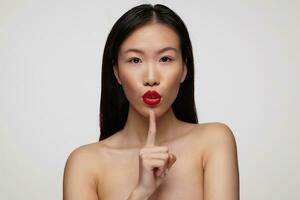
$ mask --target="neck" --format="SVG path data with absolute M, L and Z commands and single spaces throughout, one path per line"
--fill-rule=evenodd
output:
M 124 144 L 126 143 L 126 146 L 135 146 L 139 147 L 144 146 L 147 138 L 149 127 L 149 116 L 147 115 L 146 117 L 137 112 L 132 106 L 129 106 L 128 117 L 125 126 L 122 131 L 123 132 Z M 161 144 L 161 143 L 169 140 L 174 137 L 175 131 L 181 122 L 176 118 L 171 107 L 161 116 L 156 116 L 156 144 Z

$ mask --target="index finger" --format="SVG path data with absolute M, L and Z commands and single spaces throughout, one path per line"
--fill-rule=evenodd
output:
M 149 127 L 147 139 L 146 144 L 145 146 L 151 147 L 149 146 L 155 146 L 156 129 L 156 123 L 155 114 L 153 110 L 149 110 Z

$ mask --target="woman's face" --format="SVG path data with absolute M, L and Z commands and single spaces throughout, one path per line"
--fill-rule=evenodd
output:
M 118 65 L 114 67 L 114 73 L 119 83 L 122 87 L 131 107 L 144 116 L 148 116 L 149 108 L 154 108 L 157 118 L 167 111 L 175 100 L 179 90 L 180 83 L 184 81 L 187 71 L 186 65 L 183 61 L 181 54 L 179 38 L 176 32 L 166 25 L 159 23 L 149 23 L 137 29 L 127 37 L 120 47 L 118 55 Z M 155 90 L 160 94 L 161 98 L 159 103 L 155 105 L 149 105 L 143 101 L 143 94 L 149 90 Z

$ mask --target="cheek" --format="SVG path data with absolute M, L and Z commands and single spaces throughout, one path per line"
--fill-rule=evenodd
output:
M 168 70 L 167 72 L 163 73 L 164 74 L 163 79 L 165 83 L 168 87 L 177 87 L 180 83 L 181 78 L 182 74 L 182 72 L 179 66 L 177 67 L 172 70 Z
M 176 98 L 179 90 L 181 78 L 181 72 L 178 68 L 178 70 L 171 71 L 163 77 L 163 81 L 164 83 L 162 86 L 165 93 L 165 97 L 167 102 L 169 103 L 173 103 L 173 100 L 174 102 Z
M 120 71 L 119 77 L 120 77 L 122 85 L 123 90 L 128 100 L 133 99 L 137 96 L 139 91 L 138 90 L 139 82 L 138 77 L 140 77 L 137 73 L 129 72 L 124 72 Z

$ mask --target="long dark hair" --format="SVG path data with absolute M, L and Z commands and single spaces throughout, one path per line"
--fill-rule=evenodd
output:
M 149 22 L 153 21 L 165 24 L 174 29 L 180 38 L 180 46 L 182 54 L 182 57 L 187 67 L 187 74 L 185 80 L 181 83 L 177 97 L 171 106 L 176 117 L 180 120 L 191 123 L 198 123 L 197 114 L 194 99 L 194 63 L 192 47 L 187 29 L 183 21 L 176 13 L 166 6 L 159 4 L 154 5 L 148 4 L 143 4 L 132 8 L 120 17 L 113 26 L 108 36 L 104 50 L 102 64 L 102 80 L 101 89 L 100 112 L 100 141 L 112 135 L 122 129 L 125 125 L 127 119 L 129 107 L 129 103 L 123 92 L 122 86 L 118 84 L 117 80 L 113 72 L 113 65 L 117 62 L 119 49 L 123 41 L 137 28 Z

